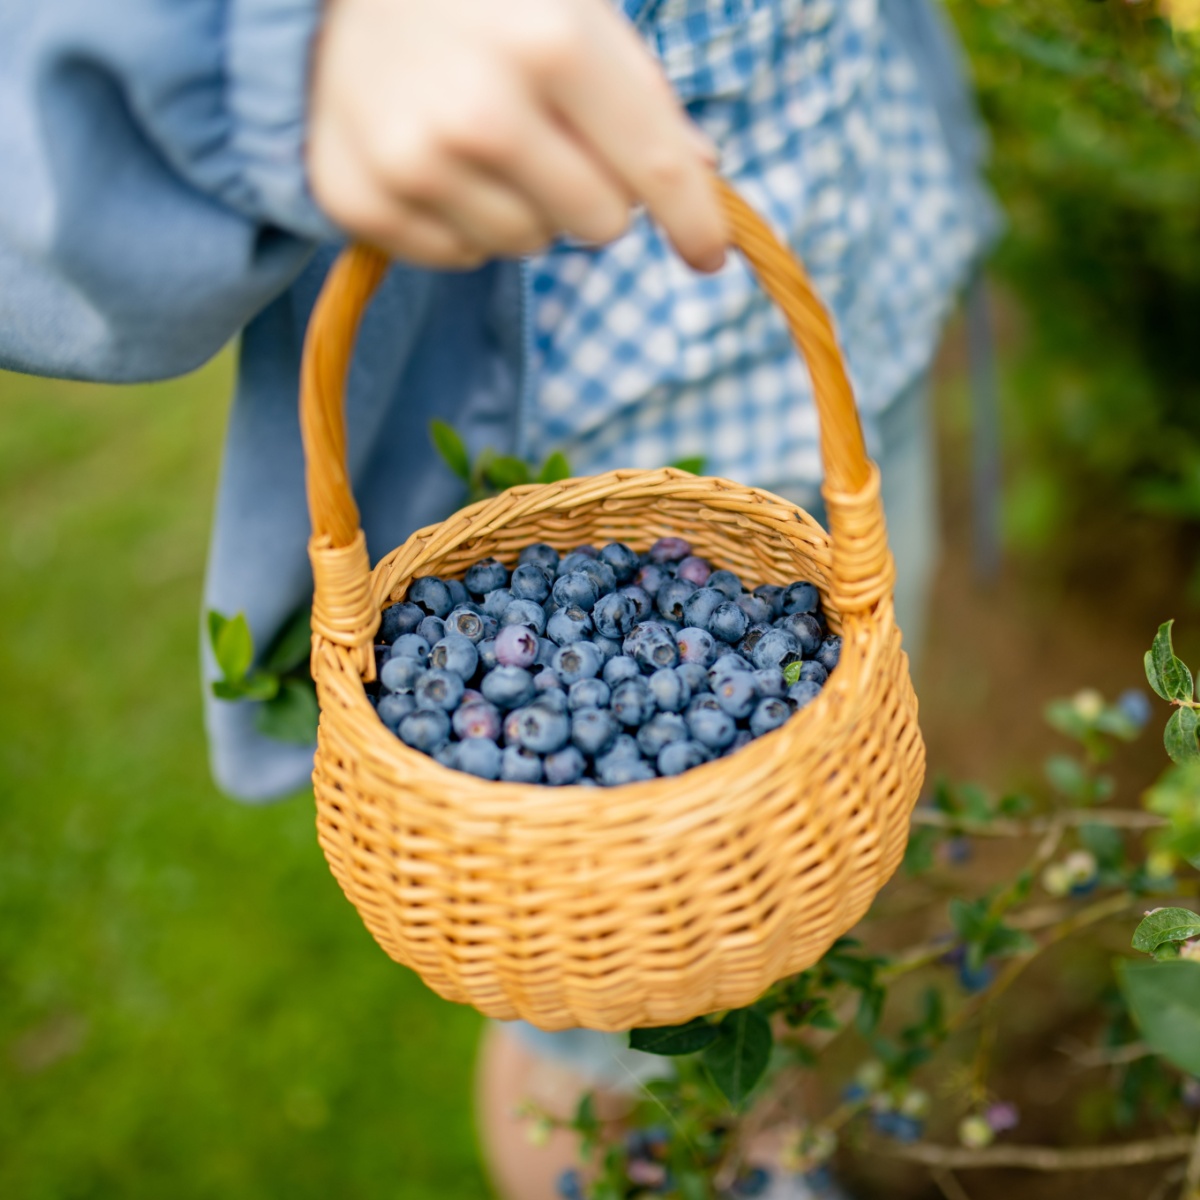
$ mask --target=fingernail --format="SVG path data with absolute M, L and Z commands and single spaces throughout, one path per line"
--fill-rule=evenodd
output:
M 714 141 L 699 126 L 688 120 L 687 129 L 690 137 L 697 151 L 709 166 L 716 167 L 719 161 L 719 150 Z

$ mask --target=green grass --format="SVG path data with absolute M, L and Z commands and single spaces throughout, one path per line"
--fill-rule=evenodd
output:
M 338 890 L 316 846 L 309 795 L 266 808 L 243 808 L 216 793 L 206 770 L 196 659 L 203 556 L 232 370 L 228 356 L 193 376 L 157 386 L 117 389 L 0 375 L 0 1195 L 15 1200 L 138 1198 L 474 1200 L 487 1194 L 474 1149 L 468 1088 L 478 1017 L 441 1001 L 376 947 Z

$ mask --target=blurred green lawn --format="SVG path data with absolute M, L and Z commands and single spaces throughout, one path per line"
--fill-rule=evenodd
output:
M 0 375 L 0 1197 L 22 1200 L 137 1198 L 456 1200 L 487 1195 L 473 1146 L 469 1081 L 478 1018 L 443 1002 L 376 948 L 337 888 L 316 846 L 310 796 L 263 808 L 243 808 L 216 793 L 206 769 L 197 678 L 197 616 L 209 513 L 231 378 L 229 355 L 191 377 L 155 386 L 120 389 Z

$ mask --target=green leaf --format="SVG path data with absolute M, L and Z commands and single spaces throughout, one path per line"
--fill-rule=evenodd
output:
M 913 829 L 910 835 L 903 861 L 903 869 L 906 874 L 912 876 L 922 875 L 933 867 L 936 848 L 941 838 L 941 831 L 930 827 L 920 826 Z
M 207 616 L 210 645 L 215 654 L 217 642 L 221 632 L 228 620 L 224 615 L 215 610 L 209 610 Z
M 300 745 L 313 745 L 316 740 L 319 710 L 315 692 L 311 681 L 292 679 L 282 681 L 278 694 L 263 705 L 258 714 L 257 727 L 260 733 L 273 739 Z
M 719 1028 L 703 1018 L 696 1018 L 682 1025 L 637 1029 L 631 1030 L 629 1043 L 631 1048 L 648 1053 L 666 1056 L 674 1056 L 690 1054 L 706 1048 L 716 1041 L 720 1035 Z
M 1189 668 L 1174 655 L 1171 637 L 1173 619 L 1160 626 L 1149 651 L 1145 655 L 1145 670 L 1149 684 L 1160 697 L 1168 701 L 1193 699 L 1193 681 Z
M 1200 936 L 1200 914 L 1182 908 L 1170 907 L 1154 912 L 1144 918 L 1138 926 L 1132 938 L 1132 949 L 1152 954 L 1163 944 L 1184 941 Z
M 213 682 L 211 686 L 212 694 L 218 699 L 229 701 L 239 701 L 245 699 L 247 694 L 243 681 L 232 682 L 225 680 L 218 680 Z
M 728 1012 L 718 1027 L 720 1036 L 703 1052 L 703 1061 L 717 1086 L 735 1107 L 739 1107 L 761 1078 L 768 1064 L 774 1039 L 767 1019 L 753 1007 Z
M 1051 786 L 1068 798 L 1079 799 L 1086 793 L 1088 786 L 1088 775 L 1082 764 L 1073 757 L 1066 755 L 1053 755 L 1045 761 L 1044 768 L 1047 779 Z
M 311 609 L 306 606 L 296 611 L 282 627 L 272 643 L 263 663 L 265 670 L 279 674 L 285 674 L 297 668 L 309 658 L 311 650 Z
M 693 456 L 680 459 L 669 465 L 675 469 L 698 476 L 704 473 L 706 466 L 706 458 L 702 456 Z
M 242 693 L 246 699 L 256 701 L 268 701 L 273 699 L 278 693 L 280 689 L 280 677 L 272 672 L 256 671 L 246 676 L 242 684 Z
M 1200 963 L 1184 960 L 1155 963 L 1125 960 L 1118 964 L 1118 973 L 1127 1002 L 1147 1044 L 1157 1053 L 1190 1074 L 1200 1075 Z
M 1090 822 L 1079 827 L 1079 837 L 1082 845 L 1094 855 L 1100 868 L 1104 870 L 1118 870 L 1125 859 L 1125 844 L 1121 832 L 1112 826 L 1097 822 Z
M 225 621 L 218 634 L 213 648 L 217 663 L 227 680 L 231 682 L 243 680 L 253 660 L 253 640 L 244 614 L 239 613 L 234 618 Z
M 783 672 L 786 683 L 790 686 L 798 682 L 803 664 L 798 661 L 789 664 L 783 668 Z
M 511 456 L 498 456 L 489 463 L 484 472 L 488 482 L 494 487 L 502 491 L 515 486 L 530 483 L 530 473 L 528 465 L 518 458 Z
M 1177 708 L 1164 729 L 1164 746 L 1171 759 L 1176 763 L 1182 765 L 1189 763 L 1200 762 L 1200 742 L 1197 737 L 1198 723 L 1197 713 L 1194 708 Z
M 537 478 L 537 482 L 544 484 L 554 483 L 571 477 L 571 469 L 568 460 L 561 451 L 555 451 L 549 455 L 543 464 Z
M 470 459 L 466 447 L 457 431 L 450 424 L 438 419 L 432 419 L 429 424 L 430 437 L 438 453 L 454 474 L 464 481 L 469 483 L 471 476 Z

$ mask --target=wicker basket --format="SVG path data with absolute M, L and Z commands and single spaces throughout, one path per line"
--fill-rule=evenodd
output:
M 322 712 L 314 778 L 319 841 L 337 880 L 382 948 L 443 996 L 499 1018 L 523 1018 L 549 1031 L 578 1025 L 604 1031 L 674 1023 L 751 1001 L 776 980 L 807 967 L 862 916 L 901 858 L 925 763 L 917 707 L 893 614 L 892 579 L 876 469 L 866 457 L 855 406 L 829 320 L 798 264 L 735 193 L 718 184 L 733 239 L 784 313 L 811 372 L 820 420 L 830 534 L 797 507 L 761 490 L 671 470 L 631 471 L 514 488 L 414 534 L 371 570 L 345 468 L 344 383 L 359 319 L 388 264 L 376 251 L 353 247 L 335 264 L 313 314 L 305 348 L 301 400 L 315 580 L 312 666 Z M 818 699 L 779 728 L 735 753 L 672 778 L 614 788 L 546 787 L 487 782 L 449 769 L 404 745 L 380 722 L 363 689 L 374 673 L 372 644 L 381 613 L 419 574 L 455 575 L 484 554 L 512 563 L 522 546 L 542 540 L 562 549 L 620 539 L 641 550 L 664 534 L 682 534 L 704 556 L 755 584 L 809 578 L 819 587 L 831 627 L 845 636 L 841 662 Z

